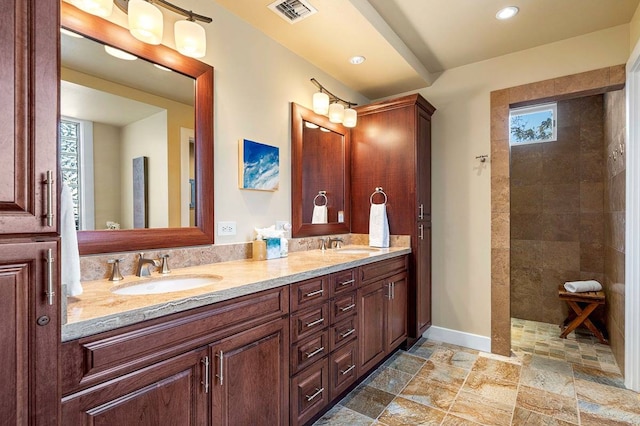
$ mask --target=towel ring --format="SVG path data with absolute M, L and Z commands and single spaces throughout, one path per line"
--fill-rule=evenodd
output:
M 373 197 L 377 194 L 382 194 L 384 197 L 384 202 L 381 204 L 386 204 L 388 199 L 387 194 L 384 192 L 382 187 L 376 187 L 374 192 L 371 194 L 370 199 L 370 204 L 374 204 L 373 199 Z
M 326 206 L 328 204 L 328 200 L 326 196 L 326 191 L 319 191 L 317 195 L 314 198 L 313 202 L 314 206 L 318 207 L 322 206 Z M 324 204 L 320 205 L 317 204 L 317 201 L 319 198 L 324 200 Z

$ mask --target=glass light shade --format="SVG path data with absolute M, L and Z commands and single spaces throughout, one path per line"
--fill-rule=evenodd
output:
M 156 45 L 160 44 L 162 40 L 163 28 L 163 16 L 161 11 L 155 5 L 143 0 L 129 0 L 128 9 L 128 20 L 129 30 L 135 38 L 146 43 Z
M 344 107 L 342 104 L 335 102 L 336 103 L 332 103 L 329 107 L 329 120 L 334 123 L 342 123 L 344 118 Z
M 204 28 L 195 22 L 186 20 L 175 21 L 174 29 L 175 41 L 177 50 L 183 55 L 196 58 L 200 58 L 206 55 L 206 34 Z
M 356 126 L 357 120 L 357 111 L 351 108 L 345 108 L 344 113 L 343 126 L 352 128 Z
M 88 13 L 98 16 L 103 17 L 107 17 L 111 15 L 113 7 L 113 0 L 69 0 L 70 3 L 82 10 Z
M 329 97 L 326 93 L 320 92 L 316 92 L 313 96 L 313 110 L 316 114 L 323 115 L 327 115 L 329 111 Z

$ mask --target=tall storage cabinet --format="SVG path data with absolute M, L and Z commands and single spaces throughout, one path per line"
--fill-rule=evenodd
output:
M 59 247 L 57 203 L 57 147 L 59 0 L 0 0 L 3 12 L 0 16 L 0 97 L 0 251 L 0 319 L 2 326 L 0 333 L 0 364 L 3 368 L 3 385 L 0 390 L 0 417 L 3 423 L 21 425 L 58 425 L 60 398 L 58 356 L 60 338 L 59 267 Z
M 351 176 L 352 188 L 352 232 L 367 234 L 369 230 L 370 197 L 376 187 L 382 187 L 388 197 L 387 211 L 391 235 L 411 235 L 412 253 L 409 258 L 409 272 L 407 293 L 408 331 L 409 338 L 418 338 L 431 324 L 431 117 L 436 109 L 419 95 L 415 94 L 391 100 L 370 104 L 358 109 L 358 125 L 351 130 L 352 150 Z

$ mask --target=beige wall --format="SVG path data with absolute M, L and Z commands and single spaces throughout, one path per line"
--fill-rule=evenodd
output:
M 121 186 L 120 147 L 120 128 L 106 124 L 94 122 L 93 128 L 94 176 L 94 193 L 95 229 L 106 229 L 106 221 L 121 223 L 121 214 L 120 190 Z
M 634 14 L 630 23 L 630 53 L 632 52 L 635 46 L 640 39 L 640 4 Z
M 629 54 L 629 25 L 624 25 L 610 29 L 445 71 L 431 87 L 419 92 L 438 109 L 433 116 L 432 179 L 433 251 L 433 323 L 437 326 L 490 337 L 491 301 L 491 202 L 490 191 L 491 163 L 478 163 L 473 157 L 490 153 L 490 95 L 491 91 L 618 64 L 625 63 Z
M 168 227 L 169 219 L 167 206 L 168 202 L 168 188 L 163 183 L 168 181 L 168 158 L 164 143 L 167 139 L 167 111 L 162 111 L 151 116 L 125 126 L 121 130 L 121 179 L 122 183 L 121 202 L 122 211 L 121 216 L 123 229 L 133 229 L 133 179 L 132 166 L 134 158 L 142 156 L 148 157 L 147 163 L 148 171 L 148 228 L 161 228 Z

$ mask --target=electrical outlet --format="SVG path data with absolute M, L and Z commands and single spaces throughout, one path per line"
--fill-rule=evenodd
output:
M 231 236 L 236 235 L 236 222 L 230 221 L 222 221 L 218 222 L 218 235 L 221 236 Z

